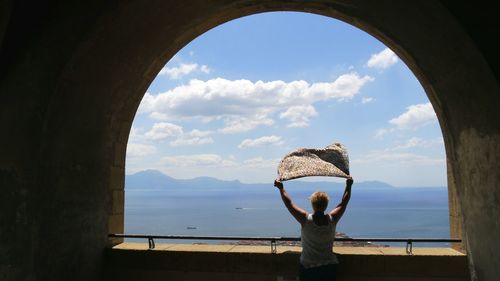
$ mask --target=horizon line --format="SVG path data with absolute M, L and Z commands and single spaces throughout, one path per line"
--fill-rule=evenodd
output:
M 208 178 L 226 182 L 238 181 L 239 183 L 251 185 L 254 184 L 272 184 L 272 182 L 269 183 L 265 182 L 252 183 L 244 182 L 238 179 L 222 179 L 211 176 L 199 176 L 191 178 L 176 178 L 169 175 L 159 170 L 155 169 L 146 169 L 138 171 L 129 174 L 125 174 L 125 176 L 131 176 L 143 172 L 151 171 L 158 172 L 165 176 L 166 176 L 175 180 L 193 180 L 199 178 Z M 343 183 L 327 179 L 344 179 L 339 177 L 316 176 L 312 176 L 308 177 L 299 178 L 287 181 L 288 182 L 306 182 L 315 183 L 320 182 L 322 183 L 327 182 L 339 184 Z M 364 183 L 375 182 L 388 185 L 394 188 L 446 188 L 447 190 L 448 186 L 446 185 L 419 186 L 411 185 L 406 185 L 402 186 L 398 185 L 393 185 L 389 183 L 379 180 L 363 180 L 356 183 Z M 320 178 L 324 178 L 324 181 L 318 180 L 308 181 L 310 180 L 299 180 L 301 179 L 305 179 L 307 178 L 314 178 L 316 179 Z

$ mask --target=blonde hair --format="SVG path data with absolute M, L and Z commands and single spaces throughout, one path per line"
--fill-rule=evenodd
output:
M 328 205 L 329 201 L 329 197 L 326 192 L 316 191 L 311 195 L 309 199 L 310 199 L 312 206 L 315 212 L 319 212 L 317 211 L 323 212 L 325 211 Z

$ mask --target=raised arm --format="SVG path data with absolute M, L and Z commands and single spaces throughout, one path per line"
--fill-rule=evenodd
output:
M 353 179 L 349 177 L 346 181 L 346 185 L 342 200 L 330 213 L 336 224 L 338 222 L 344 213 L 346 209 L 351 196 L 351 188 L 353 183 Z
M 280 190 L 280 194 L 283 201 L 288 210 L 297 221 L 302 225 L 306 222 L 307 218 L 307 212 L 299 207 L 295 204 L 292 201 L 290 197 L 284 188 L 283 183 L 277 180 L 275 180 L 274 185 L 275 186 Z

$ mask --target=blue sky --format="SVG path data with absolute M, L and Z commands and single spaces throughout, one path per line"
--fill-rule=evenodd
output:
M 250 183 L 272 182 L 276 176 L 276 169 L 280 159 L 289 152 L 299 147 L 320 148 L 339 141 L 348 147 L 351 173 L 356 181 L 379 180 L 398 186 L 446 186 L 446 163 L 442 134 L 434 112 L 422 87 L 409 69 L 391 50 L 367 33 L 340 21 L 322 16 L 302 13 L 281 12 L 260 14 L 238 19 L 216 27 L 195 39 L 176 54 L 163 68 L 147 90 L 134 121 L 128 145 L 126 168 L 127 174 L 147 169 L 157 169 L 175 178 L 193 178 L 199 176 L 207 176 Z

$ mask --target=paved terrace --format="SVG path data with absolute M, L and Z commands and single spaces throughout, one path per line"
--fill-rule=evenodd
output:
M 277 253 L 272 254 L 269 246 L 223 245 L 203 244 L 156 244 L 155 250 L 148 250 L 148 243 L 122 243 L 106 251 L 107 273 L 108 280 L 181 280 L 185 281 L 196 280 L 214 280 L 229 281 L 264 280 L 275 281 L 296 280 L 298 269 L 298 262 L 301 248 L 290 246 L 277 246 Z M 413 255 L 408 255 L 405 248 L 393 247 L 335 247 L 334 250 L 338 255 L 341 264 L 339 268 L 340 280 L 369 281 L 385 280 L 412 281 L 466 281 L 470 280 L 466 256 L 460 252 L 449 248 L 413 248 Z

